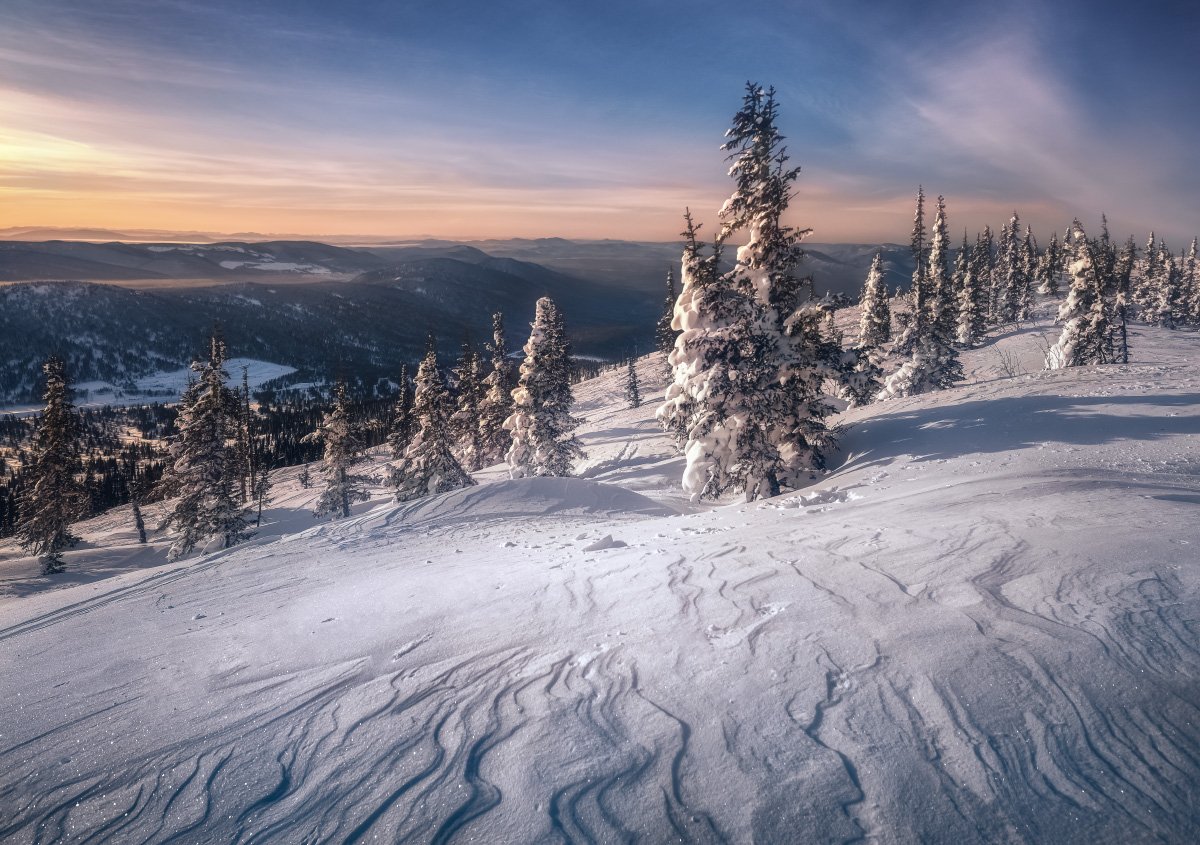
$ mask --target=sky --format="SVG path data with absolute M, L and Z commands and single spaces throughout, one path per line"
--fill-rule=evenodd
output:
M 789 153 L 802 170 L 790 216 L 821 242 L 907 241 L 917 184 L 932 197 L 945 194 L 951 232 L 1000 225 L 1014 209 L 1040 233 L 1064 229 L 1075 215 L 1092 228 L 1104 212 L 1116 236 L 1156 231 L 1177 248 L 1200 229 L 1200 7 L 1185 2 L 880 2 L 821 0 L 753 4 L 603 0 L 254 0 L 0 0 L 0 227 L 33 225 L 372 236 L 619 238 L 664 241 L 676 238 L 685 206 L 711 227 L 731 187 L 720 143 L 748 80 L 776 86 Z

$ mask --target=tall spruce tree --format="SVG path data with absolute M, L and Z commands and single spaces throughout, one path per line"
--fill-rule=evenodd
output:
M 340 381 L 334 387 L 331 408 L 326 412 L 318 429 L 309 439 L 323 443 L 323 455 L 320 471 L 324 481 L 324 487 L 314 506 L 314 515 L 319 518 L 327 516 L 336 519 L 350 517 L 353 503 L 369 500 L 368 486 L 371 482 L 370 478 L 353 470 L 364 460 L 365 446 L 360 428 L 351 417 L 346 385 Z
M 26 551 L 40 558 L 45 575 L 63 572 L 62 553 L 73 545 L 79 540 L 70 530 L 72 524 L 86 513 L 89 498 L 77 477 L 81 470 L 79 435 L 79 423 L 70 400 L 70 385 L 63 360 L 54 356 L 43 363 L 45 408 L 36 421 L 24 475 L 24 487 L 20 495 L 16 536 Z
M 822 311 L 812 301 L 812 281 L 795 272 L 803 253 L 799 242 L 810 233 L 782 224 L 800 168 L 789 167 L 773 90 L 750 83 L 723 147 L 729 154 L 735 189 L 721 210 L 722 227 L 712 256 L 700 256 L 690 219 L 684 247 L 683 284 L 673 323 L 683 332 L 671 357 L 675 377 L 658 417 L 668 427 L 686 430 L 684 489 L 695 498 L 717 495 L 733 487 L 742 487 L 748 500 L 778 493 L 783 485 L 797 486 L 824 466 L 824 449 L 834 440 L 824 420 L 833 409 L 823 389 L 825 379 L 837 376 L 841 349 L 835 354 L 822 330 Z M 728 273 L 718 271 L 719 245 L 733 233 L 745 230 L 749 241 L 738 250 L 736 266 Z
M 215 332 L 210 339 L 209 360 L 193 362 L 192 369 L 196 376 L 181 399 L 177 424 L 179 433 L 170 450 L 173 464 L 168 488 L 179 496 L 165 523 L 177 530 L 168 557 L 176 559 L 218 537 L 222 548 L 227 548 L 248 537 L 246 514 L 237 493 L 243 473 L 236 442 L 237 424 L 241 403 L 237 393 L 228 387 L 229 374 L 224 369 L 227 353 L 223 339 Z
M 415 422 L 413 412 L 413 392 L 407 364 L 402 364 L 397 395 L 392 414 L 392 419 L 387 439 L 389 450 L 393 460 L 402 458 L 415 432 Z
M 418 429 L 395 476 L 397 483 L 394 499 L 401 502 L 475 485 L 474 481 L 455 457 L 450 422 L 451 400 L 442 375 L 437 366 L 437 354 L 431 340 L 417 373 L 413 408 Z
M 881 253 L 877 251 L 872 261 L 860 299 L 860 315 L 858 341 L 858 347 L 865 349 L 876 349 L 891 340 L 891 315 L 888 291 L 883 272 Z
M 926 233 L 924 217 L 924 199 L 923 186 L 919 186 L 910 245 L 914 267 L 911 286 L 908 294 L 909 308 L 907 314 L 900 315 L 903 329 L 894 346 L 892 353 L 903 356 L 911 355 L 918 341 L 925 331 L 925 323 L 928 313 L 928 272 L 925 241 Z
M 493 339 L 488 349 L 491 354 L 491 370 L 484 380 L 486 392 L 480 405 L 479 418 L 479 429 L 483 464 L 490 465 L 502 461 L 511 445 L 511 434 L 504 426 L 504 421 L 511 415 L 513 386 L 502 313 L 493 313 Z
M 571 367 L 570 351 L 561 314 L 549 296 L 537 300 L 530 336 L 524 347 L 525 358 L 520 368 L 518 384 L 513 393 L 513 412 L 503 425 L 511 432 L 512 444 L 506 456 L 512 478 L 534 476 L 570 476 L 575 461 L 585 456 L 574 431 L 581 421 L 570 414 L 573 397 L 570 383 Z

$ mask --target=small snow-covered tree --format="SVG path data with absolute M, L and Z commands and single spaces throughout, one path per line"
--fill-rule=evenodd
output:
M 395 459 L 402 458 L 413 436 L 415 429 L 415 421 L 413 415 L 413 395 L 407 364 L 401 364 L 399 386 L 387 440 L 391 456 Z
M 479 424 L 481 406 L 487 389 L 482 360 L 469 341 L 464 341 L 459 361 L 454 371 L 457 392 L 456 406 L 448 422 L 457 447 L 456 452 L 463 467 L 472 472 L 483 468 L 485 451 Z
M 929 274 L 934 292 L 928 298 L 925 313 L 914 311 L 912 339 L 907 358 L 895 372 L 885 380 L 878 398 L 885 399 L 912 395 L 945 388 L 962 379 L 962 370 L 953 341 L 956 308 L 951 291 L 946 264 L 948 257 L 948 237 L 944 201 L 939 197 L 929 255 Z
M 315 504 L 314 513 L 317 518 L 328 516 L 334 519 L 350 517 L 353 503 L 369 500 L 368 486 L 371 482 L 370 478 L 353 470 L 364 460 L 365 447 L 360 430 L 351 417 L 346 385 L 339 381 L 335 386 L 330 410 L 326 412 L 319 428 L 309 438 L 323 443 L 323 456 L 320 473 L 324 481 L 324 487 Z
M 396 483 L 395 500 L 401 502 L 475 485 L 475 481 L 463 468 L 454 455 L 449 422 L 451 410 L 451 401 L 442 375 L 438 368 L 436 350 L 431 342 L 418 369 L 414 399 L 414 415 L 418 426 L 418 430 L 395 474 Z
M 665 355 L 669 355 L 674 346 L 677 333 L 672 327 L 677 294 L 673 270 L 668 268 L 666 280 L 666 295 L 663 305 L 663 309 L 656 327 L 656 340 L 658 350 Z
M 881 253 L 877 251 L 872 261 L 860 299 L 860 314 L 858 344 L 859 348 L 868 349 L 877 348 L 891 340 L 891 316 L 888 289 L 884 279 Z
M 178 559 L 212 538 L 220 537 L 222 549 L 230 547 L 248 536 L 246 515 L 237 493 L 243 473 L 236 445 L 237 421 L 241 404 L 236 393 L 227 386 L 229 375 L 224 369 L 227 353 L 224 341 L 215 332 L 210 341 L 209 361 L 192 363 L 196 377 L 181 399 L 177 424 L 179 433 L 170 451 L 173 462 L 167 488 L 179 496 L 165 521 L 177 531 L 168 555 L 170 559 Z
M 511 434 L 504 426 L 504 421 L 511 415 L 513 387 L 502 314 L 497 312 L 493 314 L 493 339 L 488 348 L 491 354 L 491 370 L 483 381 L 486 391 L 480 404 L 479 415 L 479 430 L 483 464 L 488 465 L 502 461 L 511 445 Z
M 1062 270 L 1062 256 L 1057 233 L 1053 231 L 1051 240 L 1037 264 L 1036 277 L 1038 284 L 1037 292 L 1044 296 L 1057 296 L 1059 292 L 1059 282 Z
M 1130 354 L 1127 325 L 1131 300 L 1131 278 L 1137 260 L 1135 240 L 1130 236 L 1117 259 L 1114 269 L 1114 295 L 1110 347 L 1112 351 L 1112 360 L 1117 363 L 1128 364 Z
M 511 432 L 512 444 L 506 457 L 512 478 L 534 476 L 570 476 L 575 461 L 585 456 L 574 431 L 581 422 L 570 414 L 573 397 L 570 381 L 571 367 L 570 351 L 561 314 L 549 296 L 537 300 L 529 341 L 524 346 L 525 358 L 520 368 L 518 384 L 513 393 L 513 413 L 503 424 Z
M 1200 324 L 1200 258 L 1198 258 L 1198 239 L 1194 236 L 1184 262 L 1182 281 L 1183 285 L 1184 299 L 1186 306 L 1187 319 L 1194 324 Z
M 1133 280 L 1132 291 L 1133 300 L 1138 307 L 1142 317 L 1148 322 L 1154 322 L 1156 318 L 1156 310 L 1159 299 L 1159 285 L 1158 281 L 1160 249 L 1155 232 L 1151 231 L 1144 252 L 1144 257 L 1139 266 Z
M 70 400 L 70 386 L 63 360 L 52 356 L 42 367 L 45 378 L 45 408 L 36 421 L 25 472 L 25 486 L 20 496 L 16 536 L 26 551 L 41 558 L 44 574 L 62 573 L 62 552 L 79 541 L 69 528 L 86 513 L 88 498 L 77 477 L 82 468 L 79 455 L 79 425 Z
M 977 236 L 976 242 L 967 259 L 959 291 L 958 314 L 955 337 L 958 344 L 966 348 L 974 347 L 982 341 L 987 329 L 987 300 L 988 290 L 984 284 L 988 259 L 982 236 Z M 965 231 L 961 254 L 966 254 L 968 250 Z
M 1104 299 L 1104 283 L 1095 245 L 1089 241 L 1080 224 L 1076 220 L 1072 228 L 1070 246 L 1074 259 L 1070 265 L 1071 284 L 1066 298 L 1058 311 L 1058 320 L 1063 326 L 1059 339 L 1049 350 L 1046 361 L 1047 370 L 1092 364 L 1103 363 L 1108 339 L 1108 306 Z
M 632 356 L 628 359 L 628 364 L 624 388 L 624 397 L 630 408 L 638 408 L 642 404 L 642 400 L 636 366 L 636 357 Z

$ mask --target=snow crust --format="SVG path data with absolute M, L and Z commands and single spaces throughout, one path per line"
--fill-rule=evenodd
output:
M 1133 365 L 1040 370 L 1051 327 L 1045 320 L 962 355 L 968 382 L 950 390 L 850 410 L 838 468 L 808 489 L 755 504 L 691 505 L 678 485 L 684 463 L 651 418 L 654 404 L 624 408 L 621 370 L 576 387 L 586 461 L 578 478 L 504 480 L 502 466 L 478 473 L 479 486 L 398 506 L 380 496 L 346 520 L 316 525 L 304 510 L 315 496 L 284 471 L 260 538 L 234 550 L 160 566 L 166 537 L 139 548 L 126 515 L 113 512 L 81 526 L 86 545 L 66 555 L 65 587 L 55 589 L 11 546 L 0 547 L 0 797 L 0 840 L 215 841 L 560 841 L 1193 842 L 1200 833 L 1200 522 L 1200 347 L 1194 334 L 1136 327 Z M 664 387 L 663 361 L 652 355 L 638 364 L 647 395 Z

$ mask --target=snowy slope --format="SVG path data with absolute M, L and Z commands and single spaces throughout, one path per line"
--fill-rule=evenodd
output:
M 263 536 L 248 547 L 163 567 L 112 566 L 103 580 L 87 580 L 96 559 L 139 553 L 115 513 L 84 527 L 93 547 L 67 555 L 75 586 L 48 590 L 9 549 L 0 608 L 0 676 L 8 705 L 0 721 L 0 840 L 147 842 L 572 841 L 1191 842 L 1200 837 L 1200 533 L 1200 338 L 1143 328 L 1134 339 L 1138 364 L 1047 373 L 1037 371 L 1043 325 L 967 355 L 972 382 L 942 394 L 880 404 L 848 413 L 842 466 L 810 489 L 754 505 L 691 506 L 677 489 L 681 464 L 652 421 L 653 405 L 624 409 L 618 372 L 578 387 L 588 459 L 580 479 L 501 481 L 493 468 L 479 487 L 404 506 L 370 502 L 344 523 L 316 524 L 298 508 L 313 495 L 286 479 Z M 646 395 L 659 363 L 642 361 Z

